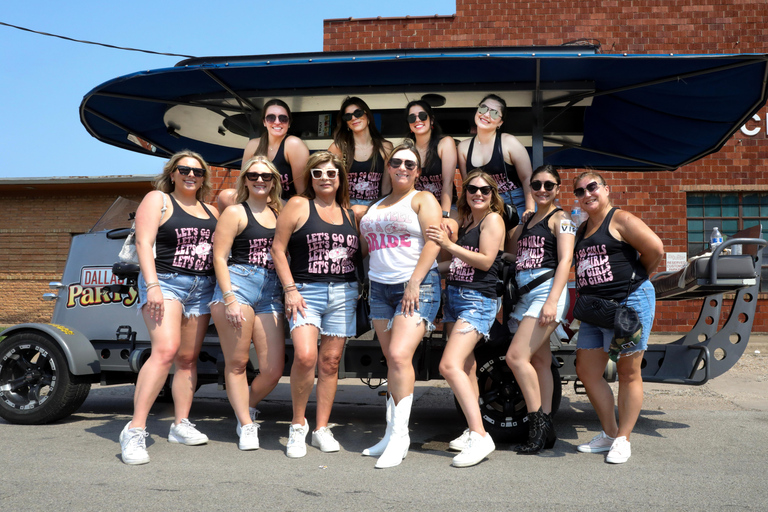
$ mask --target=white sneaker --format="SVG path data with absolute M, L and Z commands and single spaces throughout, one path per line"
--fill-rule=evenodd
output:
M 122 459 L 124 463 L 132 465 L 145 464 L 149 462 L 150 458 L 146 449 L 145 439 L 149 436 L 145 428 L 135 428 L 129 429 L 130 423 L 129 421 L 119 435 L 119 440 L 121 445 Z
M 340 449 L 340 445 L 335 439 L 329 427 L 321 427 L 317 430 L 312 432 L 312 440 L 311 442 L 312 446 L 319 448 L 323 452 L 327 453 L 334 452 L 338 452 Z
M 465 447 L 470 434 L 470 430 L 468 427 L 459 437 L 451 441 L 448 446 L 449 450 L 458 451 L 462 451 Z
M 620 464 L 625 462 L 631 457 L 631 447 L 630 443 L 624 435 L 616 438 L 613 442 L 609 452 L 605 459 L 607 463 Z
M 584 453 L 600 453 L 609 451 L 615 439 L 606 435 L 604 431 L 600 431 L 602 432 L 594 437 L 589 443 L 582 444 L 577 447 L 577 451 Z
M 251 423 L 241 428 L 241 432 L 239 436 L 239 441 L 238 446 L 240 450 L 255 450 L 259 449 L 258 430 L 261 426 L 255 423 Z
M 454 457 L 452 463 L 453 467 L 469 467 L 477 464 L 487 457 L 491 453 L 495 450 L 495 445 L 490 435 L 486 432 L 485 436 L 481 436 L 478 432 L 470 432 L 465 447 L 462 452 Z
M 304 421 L 304 425 L 296 424 L 291 424 L 289 431 L 289 437 L 286 449 L 286 455 L 290 458 L 300 458 L 306 456 L 306 437 L 309 431 L 309 426 L 305 417 Z
M 260 412 L 259 410 L 252 407 L 249 407 L 249 414 L 252 422 L 255 422 Z M 239 420 L 236 417 L 237 425 L 236 430 L 236 434 L 240 437 L 241 433 L 242 426 Z
M 186 417 L 178 425 L 174 423 L 171 425 L 168 437 L 168 442 L 182 444 L 189 446 L 192 446 L 204 444 L 208 442 L 208 437 L 197 430 L 194 423 L 193 425 Z

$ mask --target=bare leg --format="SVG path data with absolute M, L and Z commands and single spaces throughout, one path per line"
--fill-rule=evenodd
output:
M 245 318 L 240 329 L 235 330 L 232 325 L 226 318 L 225 306 L 221 302 L 211 305 L 212 316 L 218 332 L 221 346 L 225 361 L 225 379 L 227 395 L 240 424 L 245 425 L 252 423 L 248 409 L 248 398 L 249 394 L 246 371 L 249 360 L 249 354 L 252 332 L 254 325 L 254 316 L 253 311 L 249 306 L 241 304 L 240 308 Z
M 254 407 L 274 389 L 283 373 L 285 361 L 285 344 L 283 324 L 283 315 L 260 314 L 255 316 L 253 334 L 253 342 L 258 359 L 259 373 L 252 382 L 249 401 L 249 406 Z
M 396 405 L 403 398 L 414 393 L 415 373 L 413 366 L 413 356 L 426 331 L 426 325 L 423 320 L 417 324 L 414 316 L 406 317 L 398 314 L 394 319 L 391 331 L 389 333 L 386 352 L 388 371 L 388 387 Z M 384 350 L 384 342 L 381 346 Z
M 181 343 L 174 362 L 176 368 L 172 384 L 172 391 L 175 413 L 175 423 L 179 424 L 182 419 L 188 418 L 197 382 L 197 360 L 202 347 L 204 336 L 209 324 L 210 314 L 194 317 L 182 318 L 181 325 Z
M 323 427 L 327 427 L 334 401 L 337 388 L 339 363 L 342 355 L 346 338 L 342 337 L 326 336 L 322 336 L 319 352 L 318 363 L 318 378 L 316 395 L 317 399 L 316 421 L 315 430 Z
M 619 426 L 617 436 L 626 436 L 628 441 L 641 411 L 643 396 L 643 385 L 641 373 L 641 366 L 644 351 L 640 351 L 630 355 L 621 355 L 617 362 L 617 370 L 619 383 L 618 398 L 618 404 Z
M 542 394 L 548 392 L 549 411 L 543 412 L 551 412 L 551 399 L 553 387 L 549 365 L 551 359 L 547 360 L 545 372 L 541 372 L 541 361 L 550 352 L 549 343 L 549 337 L 558 324 L 554 322 L 542 327 L 536 318 L 530 317 L 524 317 L 520 324 L 506 355 L 506 362 L 513 372 L 526 402 L 526 406 L 529 413 L 537 411 L 543 406 Z M 540 384 L 543 380 L 547 381 L 546 389 L 542 389 Z M 535 358 L 538 368 L 531 363 Z
M 161 322 L 156 322 L 151 318 L 148 308 L 142 308 L 142 313 L 150 335 L 152 351 L 149 358 L 142 367 L 138 376 L 134 396 L 134 413 L 131 422 L 131 428 L 145 428 L 147 418 L 151 408 L 167 379 L 170 369 L 180 345 L 181 330 L 182 306 L 177 300 L 165 300 L 164 305 L 164 314 Z
M 602 429 L 609 437 L 617 437 L 618 427 L 615 413 L 614 396 L 610 387 L 603 377 L 604 372 L 608 359 L 608 355 L 603 349 L 581 349 L 577 351 L 576 365 L 577 375 L 584 385 L 589 399 L 596 412 L 601 423 Z
M 440 363 L 440 372 L 451 387 L 464 413 L 470 430 L 484 437 L 486 433 L 484 429 L 476 391 L 478 389 L 476 375 L 467 373 L 469 368 L 470 372 L 474 365 L 468 361 L 474 361 L 473 353 L 474 347 L 482 337 L 475 329 L 465 333 L 458 332 L 470 326 L 463 320 L 457 320 L 457 329 L 453 330 L 449 338 Z
M 317 341 L 319 332 L 318 328 L 308 323 L 293 329 L 292 334 L 294 349 L 294 357 L 290 375 L 291 394 L 293 407 L 293 413 L 292 424 L 304 424 L 307 403 L 314 385 L 315 372 L 318 356 L 318 345 Z

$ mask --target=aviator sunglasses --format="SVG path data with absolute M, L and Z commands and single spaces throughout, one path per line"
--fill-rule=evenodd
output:
M 496 120 L 500 118 L 502 114 L 498 110 L 489 108 L 484 103 L 477 108 L 477 113 L 481 115 L 488 113 L 491 119 Z
M 585 189 L 590 193 L 594 193 L 598 188 L 601 185 L 595 181 L 589 183 L 586 187 L 581 187 L 574 189 L 574 195 L 578 198 L 582 198 L 585 194 Z
M 361 118 L 365 113 L 362 109 L 357 109 L 350 113 L 345 113 L 341 116 L 343 121 L 347 122 L 352 121 L 353 117 L 357 118 Z
M 491 186 L 481 186 L 479 187 L 475 185 L 467 185 L 466 189 L 469 194 L 476 194 L 478 191 L 484 196 L 491 194 L 492 188 Z
M 246 172 L 245 177 L 250 181 L 255 182 L 261 179 L 264 183 L 268 183 L 272 181 L 275 176 L 271 173 Z
M 313 179 L 321 179 L 326 178 L 332 180 L 336 178 L 338 174 L 338 169 L 334 168 L 324 169 L 314 168 L 316 169 L 311 169 L 311 172 Z
M 276 116 L 275 114 L 269 114 L 265 116 L 265 120 L 269 123 L 275 123 L 277 119 L 281 123 L 286 124 L 289 122 L 289 118 L 287 115 L 281 114 Z
M 412 124 L 416 122 L 418 116 L 418 120 L 422 121 L 426 121 L 428 119 L 428 115 L 425 111 L 421 111 L 416 114 L 412 113 L 407 116 L 407 120 L 409 124 Z
M 554 187 L 558 185 L 556 182 L 548 181 L 537 181 L 539 180 L 530 182 L 532 190 L 537 191 L 541 190 L 543 185 L 544 190 L 548 192 L 553 191 Z
M 413 160 L 408 160 L 397 158 L 391 158 L 388 165 L 394 169 L 400 168 L 404 164 L 405 169 L 409 171 L 414 171 L 417 167 L 417 162 Z
M 176 168 L 181 175 L 185 176 L 189 176 L 190 172 L 193 172 L 194 177 L 201 178 L 205 176 L 205 169 L 181 165 L 177 165 Z

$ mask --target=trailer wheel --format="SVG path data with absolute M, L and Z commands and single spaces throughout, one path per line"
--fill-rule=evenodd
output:
M 476 355 L 479 392 L 479 404 L 485 429 L 490 433 L 494 440 L 501 442 L 519 442 L 527 438 L 528 430 L 528 424 L 526 420 L 527 409 L 523 395 L 510 368 L 506 364 L 504 352 L 481 351 Z M 557 366 L 553 363 L 551 368 L 554 385 L 552 408 L 552 414 L 555 415 L 561 402 L 562 392 L 560 376 Z
M 86 382 L 69 372 L 66 359 L 59 346 L 47 337 L 36 333 L 22 332 L 8 337 L 0 343 L 0 416 L 11 423 L 20 424 L 43 424 L 53 422 L 68 416 L 78 409 L 86 399 L 90 389 L 90 382 Z

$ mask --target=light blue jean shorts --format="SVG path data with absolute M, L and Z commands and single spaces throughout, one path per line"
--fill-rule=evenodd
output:
M 553 283 L 553 278 L 550 278 L 520 298 L 510 316 L 519 322 L 525 317 L 539 318 L 544 304 L 549 296 Z M 551 270 L 547 268 L 540 268 L 538 269 L 524 270 L 517 272 L 516 276 L 518 287 L 523 287 L 545 273 Z M 558 300 L 557 308 L 556 321 L 562 322 L 568 310 L 569 304 L 569 295 L 567 287 L 565 286 Z
M 500 195 L 505 203 L 512 205 L 516 208 L 521 224 L 522 222 L 523 215 L 525 211 L 525 197 L 523 189 L 521 187 L 516 189 L 502 193 Z
M 458 332 L 465 333 L 473 329 L 483 336 L 487 341 L 489 333 L 495 319 L 498 305 L 497 299 L 488 297 L 475 290 L 469 288 L 450 285 L 446 287 L 446 302 L 443 308 L 443 323 L 455 322 L 460 319 L 466 322 L 471 327 Z
M 228 266 L 232 290 L 238 303 L 252 307 L 255 314 L 283 314 L 283 302 L 282 287 L 275 271 L 260 266 L 239 264 L 232 264 Z M 217 282 L 211 304 L 219 302 L 223 303 L 231 301 L 231 296 L 228 301 L 223 301 L 223 293 Z
M 340 337 L 353 337 L 356 333 L 356 309 L 358 297 L 358 284 L 356 280 L 351 282 L 311 283 L 296 283 L 297 290 L 301 295 L 307 306 L 304 310 L 305 316 L 298 314 L 296 322 L 292 320 L 292 315 L 288 317 L 291 332 L 297 327 L 308 324 L 317 327 L 322 335 Z
M 350 206 L 359 205 L 367 206 L 373 201 L 369 200 L 361 199 L 354 198 L 350 198 Z
M 641 322 L 643 331 L 641 341 L 635 346 L 622 350 L 620 354 L 629 354 L 640 351 L 645 351 L 654 321 L 655 311 L 655 290 L 649 279 L 642 284 L 628 298 L 627 305 L 633 308 L 637 312 Z M 607 354 L 614 335 L 614 330 L 599 327 L 582 321 L 578 330 L 577 349 L 597 349 L 602 348 Z
M 386 330 L 390 330 L 395 316 L 402 315 L 402 300 L 407 283 L 387 284 L 370 281 L 370 300 L 371 320 L 390 320 Z M 441 287 L 439 274 L 437 269 L 431 269 L 425 277 L 420 286 L 418 309 L 414 310 L 418 317 L 417 322 L 426 321 L 428 333 L 435 329 L 434 321 L 440 306 Z
M 202 276 L 174 273 L 157 273 L 158 282 L 165 300 L 177 300 L 182 304 L 184 317 L 188 317 L 210 314 L 210 304 L 216 283 L 215 276 Z M 138 311 L 147 303 L 147 294 L 146 283 L 141 272 L 138 279 L 139 295 Z

